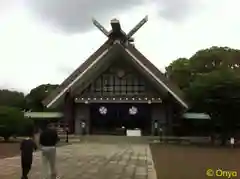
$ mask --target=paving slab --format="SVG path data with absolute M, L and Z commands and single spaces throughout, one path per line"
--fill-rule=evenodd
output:
M 57 150 L 57 166 L 58 174 L 61 179 L 156 179 L 156 174 L 153 163 L 152 158 L 151 152 L 148 144 L 110 144 L 88 143 L 79 143 L 60 147 Z M 10 158 L 0 159 L 0 179 L 19 179 L 21 174 L 20 161 L 20 156 Z M 29 175 L 29 179 L 41 179 L 41 153 L 37 151 L 34 155 L 34 159 L 32 169 Z

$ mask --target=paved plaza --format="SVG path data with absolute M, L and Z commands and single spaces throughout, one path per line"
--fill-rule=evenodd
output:
M 57 153 L 57 163 L 58 173 L 61 179 L 156 179 L 156 176 L 154 166 L 150 149 L 148 144 L 109 144 L 87 143 L 79 143 L 63 146 L 58 148 Z M 0 179 L 19 179 L 21 171 L 20 166 L 20 156 L 10 158 L 0 159 Z M 36 152 L 34 155 L 34 159 L 33 166 L 29 179 L 41 179 L 40 173 L 41 169 L 41 163 L 40 152 Z

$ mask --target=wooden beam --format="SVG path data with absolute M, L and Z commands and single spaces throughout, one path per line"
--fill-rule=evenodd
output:
M 119 34 L 121 33 L 121 28 L 119 20 L 115 19 L 112 19 L 111 21 L 112 33 Z
M 131 30 L 127 35 L 127 39 L 129 39 L 143 26 L 148 20 L 148 16 L 146 16 Z
M 92 103 L 146 103 L 150 104 L 155 103 L 162 103 L 162 99 L 159 97 L 156 98 L 150 97 L 151 98 L 147 97 L 143 98 L 137 97 L 104 97 L 97 97 L 99 98 L 93 97 L 94 98 L 87 97 L 87 98 L 82 97 L 78 97 L 73 100 L 77 103 L 83 103 L 87 104 Z
M 92 21 L 95 26 L 105 35 L 108 37 L 109 36 L 109 32 L 96 20 L 93 18 Z

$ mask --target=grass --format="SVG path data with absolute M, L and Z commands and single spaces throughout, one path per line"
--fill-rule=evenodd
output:
M 218 169 L 236 171 L 238 172 L 239 176 L 232 178 L 240 178 L 240 167 L 239 163 L 240 153 L 240 149 L 225 148 L 211 147 L 200 147 L 188 145 L 184 146 L 168 144 L 151 144 L 150 146 L 152 153 L 158 179 L 194 179 L 217 178 L 228 178 L 226 177 L 210 177 L 206 176 L 206 169 L 212 169 L 215 171 Z

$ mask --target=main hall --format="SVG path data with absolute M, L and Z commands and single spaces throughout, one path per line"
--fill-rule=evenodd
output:
M 64 115 L 64 120 L 68 125 L 70 133 L 81 134 L 84 128 L 86 134 L 102 134 L 125 135 L 125 131 L 137 129 L 141 131 L 141 135 L 154 135 L 157 129 L 161 127 L 170 135 L 173 131 L 175 126 L 178 122 L 180 116 L 188 109 L 188 105 L 181 90 L 173 83 L 159 70 L 136 48 L 132 36 L 148 21 L 146 17 L 136 25 L 129 33 L 125 33 L 121 28 L 120 22 L 116 19 L 111 20 L 112 30 L 108 31 L 95 20 L 93 22 L 108 38 L 106 42 L 68 77 L 62 83 L 58 88 L 42 102 L 48 108 L 54 108 L 60 106 Z

